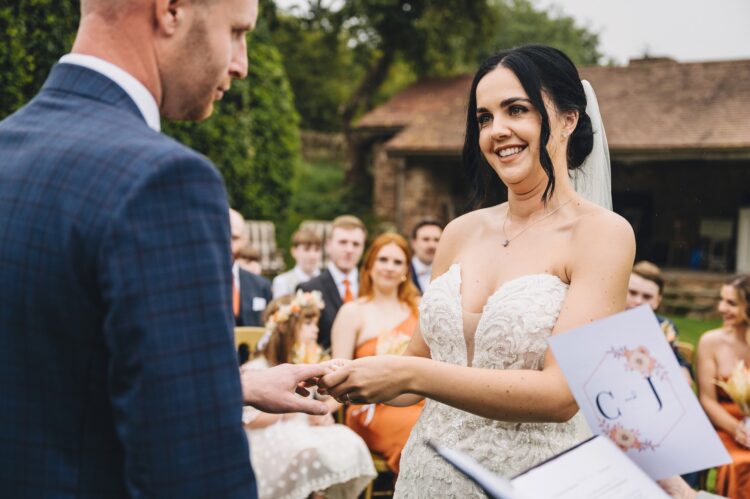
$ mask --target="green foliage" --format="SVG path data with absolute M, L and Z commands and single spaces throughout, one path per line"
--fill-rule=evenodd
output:
M 43 84 L 50 69 L 61 55 L 69 51 L 79 19 L 78 2 L 43 0 L 18 0 L 14 2 L 4 2 L 0 7 L 0 31 L 3 41 L 0 46 L 0 119 L 15 111 L 34 96 Z
M 261 15 L 269 16 L 271 36 L 284 56 L 284 64 L 295 94 L 296 106 L 301 115 L 303 128 L 324 131 L 340 130 L 348 124 L 348 120 L 375 106 L 421 77 L 428 76 L 445 76 L 474 71 L 481 60 L 498 50 L 528 43 L 544 43 L 560 48 L 578 64 L 595 64 L 600 58 L 597 35 L 576 24 L 573 19 L 553 10 L 545 11 L 536 9 L 530 0 L 350 0 L 344 3 L 309 0 L 302 11 L 279 12 L 270 0 L 263 0 Z
M 249 71 L 247 79 L 234 82 L 231 90 L 218 105 L 212 117 L 204 123 L 170 123 L 165 126 L 165 131 L 184 143 L 208 156 L 220 170 L 226 182 L 230 205 L 250 219 L 266 219 L 278 222 L 284 221 L 292 191 L 291 181 L 297 168 L 300 149 L 297 112 L 294 107 L 291 89 L 285 75 L 279 52 L 261 33 L 251 36 L 248 45 Z
M 498 13 L 498 24 L 499 28 L 495 31 L 486 51 L 481 55 L 484 57 L 498 51 L 529 43 L 537 43 L 553 46 L 565 52 L 576 64 L 589 65 L 596 64 L 602 56 L 598 51 L 598 35 L 589 31 L 585 28 L 577 26 L 573 18 L 566 16 L 561 12 L 553 10 L 547 11 L 537 10 L 529 0 L 498 0 L 495 7 Z
M 291 192 L 291 182 L 299 160 L 298 115 L 294 107 L 293 96 L 282 65 L 281 56 L 270 40 L 267 25 L 262 23 L 249 41 L 249 74 L 247 80 L 234 83 L 233 88 L 218 105 L 215 115 L 206 122 L 198 124 L 178 123 L 165 123 L 165 132 L 208 156 L 224 175 L 231 204 L 248 217 L 280 221 L 284 219 Z M 0 118 L 10 114 L 32 98 L 43 84 L 51 67 L 72 45 L 79 19 L 78 2 L 43 0 L 20 0 L 8 6 L 6 1 L 0 7 L 0 29 L 4 35 L 0 50 Z

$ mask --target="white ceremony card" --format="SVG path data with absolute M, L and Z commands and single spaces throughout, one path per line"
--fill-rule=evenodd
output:
M 529 498 L 570 499 L 668 499 L 668 495 L 636 465 L 610 440 L 599 435 L 590 440 L 562 454 L 523 473 L 512 480 L 513 487 Z
M 524 472 L 510 481 L 494 475 L 463 453 L 431 443 L 436 452 L 479 485 L 491 499 L 646 499 L 669 498 L 661 488 L 606 437 L 596 436 Z
M 645 305 L 551 337 L 549 341 L 552 351 L 566 378 L 574 396 L 590 427 L 595 434 L 607 436 L 655 480 L 730 463 L 731 459 L 686 380 L 652 310 Z

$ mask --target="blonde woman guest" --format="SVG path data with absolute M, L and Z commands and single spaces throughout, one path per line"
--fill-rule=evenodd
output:
M 721 388 L 716 385 L 716 381 L 726 379 L 741 360 L 750 367 L 750 275 L 740 275 L 729 280 L 722 286 L 718 308 L 723 320 L 722 327 L 705 333 L 700 338 L 697 349 L 697 375 L 700 401 L 705 411 L 717 430 L 719 436 L 733 459 L 732 463 L 718 469 L 716 484 L 716 493 L 738 499 L 750 499 L 750 429 L 743 424 L 743 416 L 738 407 Z
M 250 443 L 252 465 L 257 478 L 259 499 L 355 498 L 376 475 L 368 449 L 362 439 L 345 426 L 334 423 L 332 415 L 314 416 L 299 413 L 287 414 L 274 414 L 264 413 L 250 407 L 245 407 L 243 418 Z M 273 301 L 266 311 L 266 336 L 261 340 L 259 357 L 243 366 L 242 370 L 263 370 L 283 363 L 316 363 L 323 360 L 324 355 L 317 343 L 318 328 L 317 324 L 323 304 L 319 292 L 305 293 L 300 291 L 294 296 L 286 296 Z
M 408 244 L 404 238 L 397 234 L 387 233 L 376 238 L 367 253 L 360 274 L 360 298 L 342 306 L 333 325 L 332 334 L 332 353 L 335 358 L 352 359 L 375 355 L 403 353 L 417 325 L 419 292 L 409 277 L 409 267 L 410 257 Z M 364 439 L 370 449 L 385 458 L 391 470 L 398 473 L 401 452 L 421 411 L 422 404 L 406 407 L 394 407 L 381 404 L 371 404 L 363 406 L 349 406 L 346 411 L 346 423 Z

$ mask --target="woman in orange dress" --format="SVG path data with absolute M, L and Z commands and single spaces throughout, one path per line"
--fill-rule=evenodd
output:
M 716 487 L 716 493 L 735 499 L 750 499 L 750 429 L 743 421 L 744 417 L 739 408 L 720 387 L 716 386 L 716 381 L 726 379 L 741 360 L 746 365 L 750 365 L 750 302 L 750 275 L 742 275 L 730 279 L 721 287 L 721 296 L 718 308 L 724 322 L 721 328 L 704 333 L 699 341 L 697 351 L 697 373 L 700 402 L 732 458 L 732 463 L 718 468 Z
M 341 306 L 332 328 L 332 357 L 350 359 L 374 355 L 400 355 L 406 348 L 417 325 L 419 292 L 409 277 L 410 250 L 405 239 L 397 234 L 387 233 L 376 238 L 367 253 L 361 270 L 359 299 Z M 346 410 L 346 424 L 364 439 L 371 451 L 383 457 L 391 470 L 398 474 L 401 452 L 422 410 L 423 402 L 412 406 L 396 407 L 383 404 L 349 405 Z

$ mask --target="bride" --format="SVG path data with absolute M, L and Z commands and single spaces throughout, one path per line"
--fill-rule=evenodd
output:
M 605 139 L 593 91 L 586 92 L 574 64 L 559 50 L 544 46 L 526 46 L 495 54 L 482 64 L 471 85 L 463 159 L 480 201 L 500 188 L 498 178 L 507 188 L 509 202 L 465 214 L 446 226 L 433 266 L 433 280 L 420 305 L 420 331 L 416 331 L 404 356 L 367 357 L 350 362 L 320 381 L 336 397 L 357 403 L 389 401 L 391 405 L 407 405 L 429 398 L 403 452 L 396 491 L 397 497 L 482 497 L 480 490 L 430 451 L 423 443 L 430 439 L 465 452 L 495 473 L 510 477 L 573 445 L 578 440 L 577 405 L 553 356 L 547 349 L 547 337 L 585 324 L 623 310 L 635 244 L 631 227 L 624 219 L 596 203 L 609 204 L 609 163 Z M 585 197 L 575 191 L 574 184 L 580 185 Z

